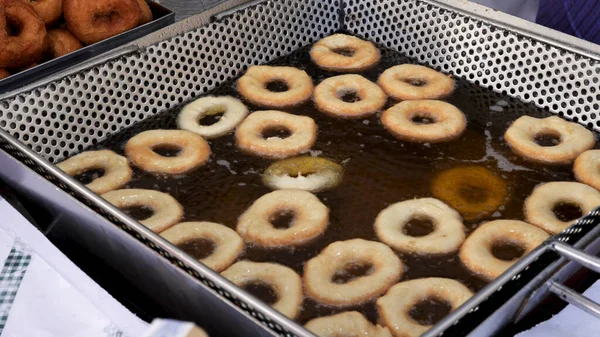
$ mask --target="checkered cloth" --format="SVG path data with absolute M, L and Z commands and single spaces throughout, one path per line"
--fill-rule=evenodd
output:
M 31 255 L 26 246 L 21 241 L 15 241 L 0 273 L 0 336 L 4 329 L 13 303 L 24 275 L 31 261 Z

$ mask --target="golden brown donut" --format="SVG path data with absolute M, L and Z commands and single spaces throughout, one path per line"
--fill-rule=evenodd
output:
M 275 310 L 292 319 L 296 318 L 299 312 L 303 300 L 302 285 L 302 281 L 299 275 L 290 268 L 274 263 L 258 263 L 247 261 L 241 261 L 236 263 L 220 274 L 233 283 L 242 288 L 247 285 L 258 284 L 269 286 L 276 294 L 277 299 L 275 303 L 271 305 Z
M 525 201 L 524 206 L 525 220 L 551 234 L 556 234 L 565 229 L 578 220 L 564 221 L 557 218 L 553 209 L 561 204 L 573 205 L 578 207 L 583 215 L 587 214 L 600 205 L 600 192 L 592 187 L 576 182 L 552 182 L 543 184 L 537 186 Z
M 11 76 L 11 73 L 6 70 L 7 69 L 0 68 L 0 79 L 3 79 L 8 77 Z
M 446 102 L 433 100 L 414 100 L 408 101 L 400 102 L 384 112 L 381 117 L 381 122 L 386 129 L 397 138 L 403 140 L 413 142 L 420 142 L 437 143 L 452 140 L 457 138 L 463 133 L 466 128 L 466 119 L 463 113 L 456 107 Z M 427 123 L 419 123 L 417 119 L 427 120 Z
M 452 93 L 454 89 L 454 81 L 451 77 L 424 66 L 409 64 L 402 64 L 390 68 L 384 71 L 378 79 L 378 83 L 381 87 L 388 95 L 397 100 L 414 100 L 437 99 L 444 97 Z
M 431 326 L 421 325 L 411 317 L 410 310 L 422 301 L 433 299 L 445 302 L 451 306 L 453 312 L 473 295 L 471 291 L 461 283 L 451 279 L 431 277 L 429 278 L 415 279 L 398 283 L 389 289 L 387 293 L 377 300 L 376 304 L 379 315 L 384 325 L 389 328 L 394 337 L 417 337 L 421 335 L 431 328 Z
M 129 30 L 137 26 L 141 19 L 142 11 L 137 0 L 64 0 L 64 17 L 68 28 L 78 39 L 87 44 L 92 44 L 119 34 Z
M 586 184 L 600 191 L 600 150 L 589 150 L 584 152 L 576 158 L 574 163 L 573 170 L 575 177 L 579 182 Z
M 287 189 L 298 189 L 308 191 L 314 193 L 333 188 L 337 186 L 341 183 L 343 175 L 343 167 L 334 162 L 324 158 L 308 156 L 300 156 L 275 162 L 268 167 L 263 174 L 262 179 L 264 184 L 274 190 Z
M 466 220 L 473 220 L 480 219 L 489 215 L 495 211 L 507 201 L 507 185 L 505 181 L 484 167 L 480 166 L 464 166 L 446 170 L 437 175 L 434 179 L 432 185 L 432 192 L 433 196 L 447 203 L 453 208 L 457 210 Z
M 158 191 L 142 189 L 122 189 L 108 192 L 102 195 L 103 198 L 118 208 L 123 209 L 133 207 L 146 207 L 152 210 L 153 214 L 148 219 L 139 220 L 139 222 L 147 227 L 157 234 L 178 223 L 183 216 L 183 208 L 178 201 L 168 194 Z
M 211 151 L 207 142 L 200 136 L 192 132 L 183 130 L 149 130 L 141 133 L 131 138 L 127 143 L 125 147 L 125 153 L 134 165 L 146 171 L 159 173 L 178 174 L 185 173 L 205 164 L 210 157 Z M 152 150 L 161 147 L 181 149 L 175 157 L 168 157 L 160 155 Z
M 304 282 L 306 294 L 317 302 L 338 307 L 351 306 L 361 304 L 381 295 L 401 278 L 404 271 L 402 262 L 388 246 L 379 242 L 356 239 L 334 242 L 326 247 L 320 254 L 307 262 L 304 268 Z M 354 265 L 370 266 L 371 272 L 366 275 L 356 278 L 345 283 L 336 283 L 333 279 L 336 274 L 343 271 L 348 267 Z
M 100 177 L 87 184 L 86 187 L 95 193 L 102 194 L 114 190 L 119 189 L 126 185 L 131 179 L 132 175 L 132 171 L 126 158 L 115 153 L 109 150 L 100 150 L 98 151 L 88 151 L 80 153 L 56 165 L 60 169 L 70 176 L 76 176 L 90 170 L 100 169 L 104 170 L 104 174 Z
M 557 165 L 566 164 L 571 164 L 581 153 L 594 147 L 595 143 L 595 138 L 592 132 L 577 123 L 569 122 L 557 116 L 553 116 L 545 118 L 536 118 L 528 116 L 522 116 L 512 123 L 512 124 L 505 133 L 504 137 L 514 153 L 530 161 L 545 164 L 553 164 Z M 553 146 L 541 146 L 536 142 L 536 138 L 541 136 L 553 136 L 558 138 L 558 144 Z
M 245 152 L 267 158 L 285 158 L 303 153 L 307 151 L 312 147 L 316 140 L 317 134 L 317 125 L 312 118 L 305 116 L 300 116 L 273 110 L 267 111 L 257 111 L 249 115 L 238 127 L 235 134 L 236 142 L 238 147 Z M 264 138 L 263 133 L 269 130 L 283 130 L 290 131 L 289 137 L 281 138 L 277 136 Z
M 56 58 L 70 53 L 79 49 L 83 48 L 83 46 L 79 40 L 72 34 L 68 30 L 62 29 L 55 29 L 48 31 L 46 40 L 45 53 L 48 58 Z
M 51 24 L 58 20 L 61 16 L 63 12 L 63 0 L 24 0 L 30 3 L 33 8 L 43 21 L 46 25 Z
M 236 230 L 246 242 L 262 247 L 270 248 L 303 245 L 325 232 L 329 219 L 329 209 L 315 196 L 309 192 L 301 190 L 277 190 L 262 196 L 258 199 L 239 217 Z M 275 227 L 272 223 L 277 216 L 285 213 L 290 213 L 294 216 L 290 227 L 281 229 Z
M 29 3 L 21 0 L 4 0 L 4 14 L 0 23 L 0 68 L 18 68 L 26 66 L 41 60 L 43 54 L 46 36 L 46 29 L 44 23 Z M 7 33 L 7 24 L 16 27 L 21 27 L 19 34 L 14 36 Z
M 311 59 L 319 68 L 330 71 L 343 72 L 359 72 L 370 69 L 376 65 L 380 58 L 380 53 L 373 43 L 351 36 L 343 34 L 335 34 L 320 40 L 311 48 L 310 53 Z
M 275 66 L 251 66 L 247 71 L 237 82 L 237 90 L 245 99 L 253 104 L 263 107 L 270 108 L 278 108 L 282 109 L 297 106 L 305 102 L 311 97 L 313 90 L 313 84 L 312 80 L 305 71 L 293 67 Z M 278 92 L 267 89 L 267 84 L 282 82 L 287 86 L 287 90 Z
M 474 274 L 488 281 L 492 281 L 500 275 L 520 259 L 520 257 L 516 259 L 509 261 L 497 258 L 492 251 L 494 245 L 500 245 L 504 243 L 515 245 L 522 248 L 524 252 L 522 256 L 526 255 L 548 238 L 548 234 L 539 228 L 524 222 L 515 220 L 494 220 L 481 225 L 466 239 L 460 250 L 459 256 L 463 264 Z
M 306 323 L 305 328 L 320 337 L 343 337 L 347 336 L 352 337 L 391 337 L 390 331 L 386 328 L 379 325 L 374 325 L 365 318 L 361 313 L 354 311 L 350 311 L 330 316 L 315 318 Z
M 141 10 L 140 23 L 138 24 L 144 24 L 152 21 L 153 19 L 153 14 L 146 0 L 137 0 Z
M 362 118 L 374 114 L 383 108 L 387 100 L 386 94 L 374 83 L 359 75 L 351 74 L 326 78 L 315 88 L 314 97 L 315 104 L 319 110 L 331 116 L 345 118 Z M 346 95 L 353 95 L 358 101 L 347 102 L 342 99 Z
M 241 237 L 233 230 L 223 225 L 210 222 L 184 222 L 175 225 L 160 233 L 161 236 L 176 246 L 179 246 L 197 240 L 206 240 L 210 242 L 214 245 L 214 250 L 206 257 L 199 259 L 203 264 L 217 272 L 220 272 L 230 266 L 238 257 L 244 249 L 244 243 Z

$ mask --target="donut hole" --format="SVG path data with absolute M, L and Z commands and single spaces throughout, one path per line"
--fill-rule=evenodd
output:
M 419 324 L 425 326 L 433 325 L 439 322 L 451 312 L 452 308 L 451 304 L 444 300 L 436 298 L 428 298 L 418 302 L 409 310 L 409 314 L 410 318 Z
M 518 259 L 522 257 L 525 252 L 525 248 L 521 245 L 515 242 L 510 241 L 506 240 L 500 240 L 493 243 L 491 249 L 492 254 L 497 258 L 501 260 L 508 261 L 513 261 Z
M 332 282 L 338 284 L 345 284 L 351 282 L 351 281 L 361 277 L 367 276 L 373 273 L 373 265 L 369 263 L 357 262 L 353 262 L 346 265 L 342 268 L 337 270 L 334 274 L 331 279 Z
M 337 97 L 341 100 L 347 103 L 353 103 L 361 101 L 361 98 L 357 91 L 353 90 L 342 90 L 337 93 Z
M 189 255 L 198 260 L 203 259 L 208 257 L 214 253 L 216 247 L 215 243 L 211 240 L 203 238 L 195 238 L 183 242 L 177 245 L 177 247 Z
M 403 234 L 413 237 L 420 237 L 425 236 L 431 234 L 435 230 L 435 226 L 432 219 L 427 217 L 419 216 L 421 217 L 414 217 L 402 227 Z
M 268 91 L 275 92 L 285 92 L 289 90 L 289 85 L 285 81 L 277 79 L 270 81 L 266 83 L 265 87 Z
M 150 207 L 142 206 L 129 206 L 131 207 L 126 207 L 121 209 L 122 212 L 135 219 L 139 221 L 148 219 L 149 218 L 154 214 L 154 212 Z
M 292 133 L 290 129 L 284 126 L 278 125 L 276 126 L 271 126 L 267 127 L 261 131 L 261 137 L 264 139 L 276 138 L 283 139 L 288 138 Z
M 273 287 L 265 283 L 257 281 L 253 281 L 243 285 L 242 288 L 262 301 L 269 305 L 275 304 L 278 300 L 277 292 L 273 288 Z
M 23 27 L 23 24 L 19 21 L 11 19 L 8 16 L 6 20 L 5 30 L 7 34 L 7 36 L 11 36 L 16 37 L 14 36 L 19 36 L 22 31 Z
M 275 213 L 270 216 L 269 221 L 275 229 L 287 229 L 293 226 L 296 216 L 295 212 L 292 210 L 282 210 Z
M 94 14 L 92 18 L 92 22 L 97 25 L 108 25 L 113 23 L 117 20 L 118 20 L 121 14 L 116 10 L 108 10 L 110 11 L 98 12 L 94 13 Z
M 159 145 L 152 147 L 152 151 L 161 156 L 166 157 L 174 157 L 178 156 L 181 152 L 182 150 L 183 149 L 175 145 L 169 144 L 159 144 Z
M 564 222 L 569 222 L 578 219 L 583 216 L 582 209 L 577 205 L 572 203 L 564 202 L 560 202 L 555 205 L 552 210 L 556 218 Z
M 335 53 L 346 57 L 354 57 L 356 50 L 348 47 L 342 47 L 340 48 L 336 48 L 331 51 Z
M 417 112 L 410 119 L 413 124 L 421 125 L 434 124 L 437 122 L 437 119 L 431 114 L 427 112 Z
M 425 79 L 419 78 L 412 78 L 408 77 L 410 78 L 402 78 L 401 81 L 409 84 L 413 86 L 420 87 L 427 85 L 428 83 Z
M 94 168 L 92 169 L 86 170 L 74 176 L 74 179 L 85 185 L 90 183 L 95 180 L 101 177 L 105 174 L 105 170 L 101 168 Z
M 200 117 L 198 121 L 197 121 L 199 125 L 204 126 L 209 126 L 215 124 L 221 120 L 222 116 L 226 111 L 226 108 L 223 106 L 217 106 L 210 109 L 204 114 Z
M 537 145 L 544 147 L 551 147 L 559 145 L 561 142 L 561 137 L 559 133 L 554 131 L 545 131 L 535 135 L 534 140 Z

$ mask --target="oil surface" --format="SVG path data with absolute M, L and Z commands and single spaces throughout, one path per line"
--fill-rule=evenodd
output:
M 524 200 L 536 185 L 543 182 L 573 180 L 570 167 L 545 167 L 525 162 L 514 155 L 503 140 L 503 134 L 512 121 L 524 114 L 542 118 L 551 114 L 533 106 L 458 79 L 455 92 L 445 100 L 464 112 L 468 121 L 467 131 L 457 140 L 439 144 L 413 144 L 397 140 L 384 129 L 379 120 L 380 114 L 360 120 L 345 120 L 329 117 L 317 111 L 312 101 L 285 112 L 312 117 L 319 126 L 318 140 L 309 154 L 332 159 L 344 167 L 344 181 L 336 189 L 316 194 L 330 209 L 330 224 L 325 234 L 306 246 L 294 249 L 262 249 L 248 246 L 240 258 L 258 262 L 276 262 L 290 267 L 302 275 L 304 263 L 332 242 L 357 238 L 377 241 L 373 228 L 373 222 L 379 212 L 392 203 L 415 198 L 431 197 L 431 180 L 445 169 L 467 165 L 481 165 L 503 178 L 508 184 L 509 200 L 493 214 L 475 222 L 464 222 L 469 233 L 481 222 L 496 219 L 523 219 L 522 207 Z M 179 176 L 159 176 L 134 169 L 134 178 L 125 188 L 147 188 L 169 193 L 183 205 L 185 212 L 184 221 L 211 221 L 235 228 L 237 219 L 257 198 L 271 191 L 261 183 L 261 174 L 272 161 L 248 155 L 237 150 L 233 134 L 209 141 L 213 154 L 207 164 L 194 172 Z M 434 276 L 457 279 L 476 292 L 486 283 L 470 274 L 461 264 L 456 254 L 434 257 L 419 257 L 399 254 L 405 266 L 403 280 Z M 108 148 L 122 155 L 126 141 L 139 132 L 151 129 L 176 129 L 176 119 L 181 106 L 145 120 L 97 144 L 93 149 Z M 302 324 L 312 318 L 353 309 L 361 312 L 374 322 L 378 319 L 374 302 L 351 308 L 335 309 L 306 299 L 298 321 Z M 308 46 L 269 64 L 292 66 L 305 70 L 313 79 L 316 85 L 324 79 L 338 74 L 320 70 L 310 60 Z M 416 62 L 393 51 L 380 47 L 382 58 L 378 67 L 360 74 L 374 82 L 385 69 L 398 64 Z M 235 89 L 235 82 L 229 81 L 206 95 L 229 95 L 240 98 Z M 246 102 L 251 111 L 261 110 Z M 390 99 L 388 106 L 395 104 Z

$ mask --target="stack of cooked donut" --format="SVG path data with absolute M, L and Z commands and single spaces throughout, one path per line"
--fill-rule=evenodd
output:
M 472 291 L 458 281 L 439 277 L 403 280 L 404 266 L 402 255 L 437 256 L 457 253 L 463 265 L 476 276 L 488 281 L 495 279 L 519 259 L 503 260 L 493 252 L 497 245 L 516 245 L 524 256 L 549 237 L 574 223 L 561 221 L 552 211 L 558 204 L 567 203 L 579 207 L 584 214 L 600 204 L 600 150 L 591 150 L 595 143 L 594 135 L 582 126 L 554 117 L 540 119 L 524 116 L 515 121 L 505 133 L 505 139 L 515 154 L 543 165 L 573 164 L 577 182 L 550 182 L 536 187 L 524 204 L 525 221 L 506 219 L 481 223 L 469 236 L 463 221 L 476 222 L 488 217 L 505 204 L 508 198 L 507 184 L 502 177 L 485 167 L 476 165 L 455 167 L 439 173 L 432 183 L 431 196 L 399 201 L 383 209 L 372 222 L 378 242 L 360 239 L 333 242 L 304 264 L 302 277 L 286 266 L 267 262 L 237 261 L 246 245 L 267 249 L 305 246 L 328 230 L 330 209 L 314 194 L 342 184 L 343 167 L 329 159 L 304 155 L 317 140 L 317 125 L 312 118 L 277 110 L 250 111 L 242 101 L 229 96 L 209 97 L 196 100 L 182 108 L 177 120 L 179 130 L 153 130 L 140 133 L 127 142 L 124 157 L 107 150 L 83 152 L 59 164 L 59 168 L 74 176 L 93 169 L 104 169 L 104 175 L 86 186 L 119 208 L 142 206 L 153 209 L 153 216 L 140 222 L 181 248 L 194 240 L 210 241 L 214 247 L 212 253 L 197 259 L 241 287 L 257 283 L 269 286 L 277 294 L 273 307 L 290 318 L 298 317 L 305 296 L 323 305 L 341 308 L 349 308 L 375 300 L 382 326 L 373 324 L 358 312 L 351 311 L 311 320 L 305 326 L 320 336 L 358 335 L 377 336 L 418 336 L 431 327 L 415 321 L 410 314 L 410 309 L 429 298 L 445 302 L 454 310 L 472 296 Z M 314 87 L 312 79 L 302 70 L 290 67 L 252 66 L 237 82 L 237 88 L 244 100 L 256 106 L 271 109 L 286 109 L 303 104 L 312 98 L 320 111 L 335 118 L 360 118 L 380 112 L 390 98 L 400 101 L 381 113 L 381 123 L 394 136 L 403 141 L 420 143 L 447 142 L 460 137 L 467 124 L 464 114 L 451 104 L 438 100 L 454 91 L 454 82 L 450 77 L 423 66 L 403 64 L 385 70 L 376 84 L 357 74 L 347 74 L 327 78 Z M 274 191 L 260 197 L 239 217 L 235 230 L 213 222 L 180 222 L 184 211 L 180 204 L 168 194 L 151 190 L 124 189 L 132 175 L 129 163 L 147 172 L 177 175 L 197 169 L 210 159 L 211 151 L 207 141 L 226 135 L 234 131 L 238 148 L 248 154 L 276 160 L 263 173 L 263 183 Z M 379 51 L 372 43 L 337 33 L 316 43 L 310 53 L 312 59 L 321 69 L 344 73 L 359 72 L 373 67 L 379 60 Z M 429 234 L 417 237 L 406 232 L 405 227 L 415 220 L 428 221 L 433 229 Z M 367 273 L 345 282 L 335 282 L 335 277 L 351 266 L 367 266 Z M 282 214 L 292 215 L 291 225 L 286 228 L 276 228 L 273 221 Z M 535 140 L 542 135 L 556 137 L 556 146 L 541 146 Z M 176 156 L 164 157 L 153 150 L 163 147 L 179 149 Z M 220 115 L 218 122 L 208 126 L 199 124 L 208 115 Z M 277 81 L 286 90 L 273 90 L 268 87 Z M 282 130 L 288 133 L 286 138 L 269 132 Z M 470 197 L 465 191 L 474 190 L 477 198 Z
M 0 5 L 0 79 L 7 77 L 16 72 L 33 67 L 45 61 L 63 56 L 81 48 L 85 45 L 89 45 L 121 33 L 152 20 L 152 12 L 145 0 L 1 0 Z

